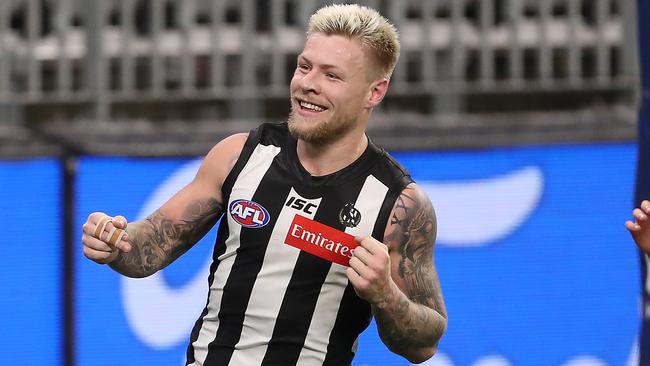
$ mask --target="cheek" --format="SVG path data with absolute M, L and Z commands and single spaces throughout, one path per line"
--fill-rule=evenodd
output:
M 289 86 L 291 91 L 294 91 L 299 89 L 299 88 L 301 77 L 298 73 L 294 73 L 290 81 L 290 82 Z

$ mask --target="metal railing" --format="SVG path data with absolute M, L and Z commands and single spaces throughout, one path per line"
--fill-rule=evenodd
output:
M 4 0 L 0 4 L 0 103 L 11 105 L 86 105 L 97 119 L 110 119 L 121 106 L 136 102 L 141 104 L 192 101 L 214 102 L 212 107 L 226 110 L 224 116 L 265 115 L 264 100 L 285 100 L 296 56 L 302 46 L 305 24 L 309 14 L 327 2 L 313 0 Z M 628 99 L 634 92 L 637 80 L 634 1 L 621 0 L 376 0 L 359 2 L 377 8 L 394 22 L 400 31 L 403 47 L 402 58 L 394 74 L 389 99 L 424 95 L 431 105 L 424 113 L 465 110 L 466 99 L 474 95 L 494 95 L 506 98 L 513 94 L 555 93 L 576 92 L 602 100 L 602 92 Z M 387 108 L 399 108 L 400 103 L 389 103 Z

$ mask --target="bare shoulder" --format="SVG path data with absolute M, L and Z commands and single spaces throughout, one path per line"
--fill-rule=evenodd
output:
M 248 137 L 248 133 L 239 133 L 228 136 L 215 145 L 208 153 L 205 157 L 197 174 L 197 179 L 205 181 L 220 186 L 223 182 L 236 162 Z
M 415 183 L 411 183 L 404 189 L 395 201 L 385 232 L 385 244 L 388 245 L 390 250 L 399 250 L 407 245 L 414 245 L 421 249 L 426 249 L 431 250 L 435 241 L 437 230 L 437 224 L 435 212 L 432 204 L 429 198 L 423 190 Z
M 234 165 L 241 152 L 248 137 L 248 133 L 239 133 L 228 136 L 215 145 L 208 153 L 205 158 L 205 161 L 211 164 L 216 164 L 225 165 L 230 168 Z

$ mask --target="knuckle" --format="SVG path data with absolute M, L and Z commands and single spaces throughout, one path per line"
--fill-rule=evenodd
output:
M 383 267 L 380 263 L 374 262 L 370 265 L 370 267 L 373 271 L 372 274 L 373 278 L 375 277 L 377 272 L 380 272 L 383 268 Z
M 359 288 L 362 290 L 367 290 L 369 286 L 369 281 L 363 278 L 362 278 L 360 282 Z

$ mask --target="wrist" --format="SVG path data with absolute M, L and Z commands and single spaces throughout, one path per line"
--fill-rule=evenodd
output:
M 120 250 L 116 248 L 114 248 L 114 250 L 111 254 L 103 264 L 111 266 L 111 265 L 115 264 L 120 256 Z
M 381 310 L 392 308 L 399 300 L 399 298 L 404 296 L 404 295 L 392 279 L 390 279 L 384 291 L 373 305 L 376 309 Z

